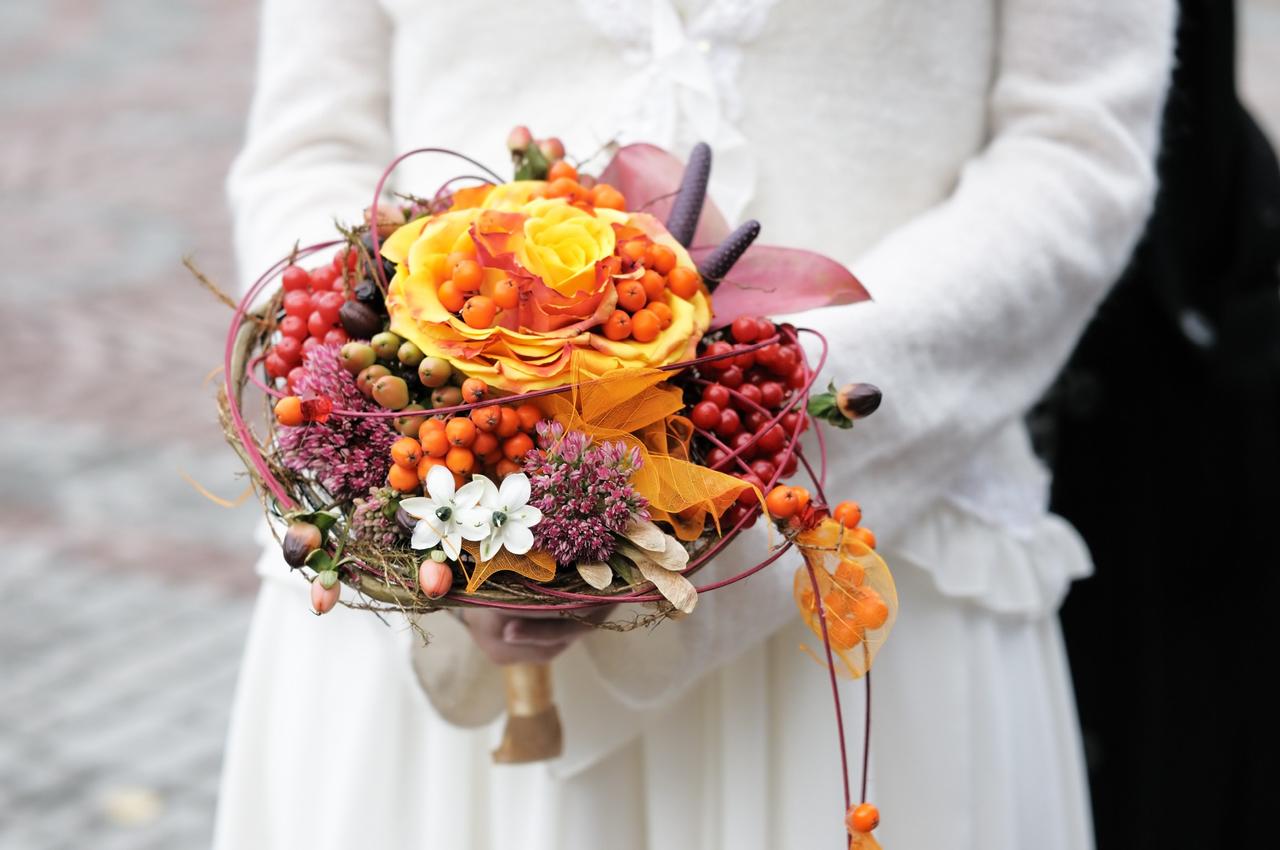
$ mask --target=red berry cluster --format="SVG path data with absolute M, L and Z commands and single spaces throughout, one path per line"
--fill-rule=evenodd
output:
M 777 479 L 795 475 L 798 461 L 788 448 L 794 434 L 808 429 L 808 422 L 801 409 L 796 408 L 796 393 L 808 383 L 808 376 L 798 344 L 793 339 L 787 340 L 772 321 L 759 317 L 740 317 L 734 321 L 725 338 L 709 343 L 701 355 L 719 357 L 699 365 L 699 373 L 706 381 L 699 402 L 693 406 L 689 416 L 696 427 L 713 434 L 728 450 L 712 443 L 706 454 L 707 466 L 733 474 L 763 492 Z M 723 519 L 734 525 L 758 503 L 757 490 L 746 490 Z M 753 350 L 747 350 L 753 345 L 777 336 L 780 340 Z
M 353 298 L 350 281 L 358 265 L 358 251 L 342 248 L 335 255 L 331 263 L 309 270 L 296 265 L 286 266 L 281 275 L 284 315 L 278 326 L 280 337 L 266 354 L 263 366 L 271 379 L 286 377 L 292 392 L 305 353 L 318 344 L 342 344 L 348 341 L 348 335 L 339 322 L 339 314 L 344 303 Z

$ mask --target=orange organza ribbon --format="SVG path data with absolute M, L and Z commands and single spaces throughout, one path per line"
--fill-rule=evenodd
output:
M 857 679 L 871 668 L 875 656 L 886 639 L 896 619 L 899 603 L 890 569 L 877 554 L 835 520 L 828 518 L 814 528 L 798 534 L 795 541 L 806 561 L 794 574 L 793 592 L 803 620 L 820 640 L 822 631 L 808 567 L 813 567 L 827 623 L 827 633 L 834 656 L 838 661 L 836 673 Z M 802 650 L 825 666 L 824 657 L 805 645 Z
M 669 522 L 680 540 L 695 540 L 702 532 L 709 514 L 718 527 L 718 518 L 749 485 L 735 477 L 700 466 L 689 459 L 689 445 L 693 431 L 691 422 L 676 413 L 684 407 L 680 389 L 663 383 L 672 374 L 654 369 L 622 369 L 602 377 L 590 376 L 577 367 L 573 387 L 569 392 L 544 397 L 537 402 L 544 412 L 567 429 L 583 431 L 596 441 L 621 441 L 639 450 L 643 463 L 632 479 L 633 488 L 648 501 L 651 520 Z M 555 562 L 548 553 L 536 549 L 524 556 L 514 556 L 502 549 L 490 562 L 479 563 L 477 544 L 463 544 L 478 563 L 468 578 L 466 591 L 471 594 L 496 573 L 508 570 L 542 583 L 555 577 Z
M 547 552 L 540 550 L 533 550 L 524 555 L 515 555 L 502 548 L 487 562 L 480 560 L 479 544 L 465 540 L 462 545 L 475 561 L 476 567 L 467 577 L 466 593 L 473 593 L 497 572 L 512 571 L 532 580 L 542 582 L 549 581 L 555 577 L 556 564 L 554 558 Z

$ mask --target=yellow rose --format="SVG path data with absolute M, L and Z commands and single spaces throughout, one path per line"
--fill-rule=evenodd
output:
M 617 305 L 615 282 L 607 270 L 619 240 L 642 236 L 671 248 L 681 266 L 693 268 L 692 258 L 651 215 L 596 208 L 594 212 L 556 200 L 528 200 L 543 184 L 527 181 L 475 192 L 466 205 L 404 225 L 384 242 L 382 254 L 397 263 L 397 273 L 390 282 L 387 301 L 392 331 L 415 343 L 426 355 L 446 358 L 458 371 L 503 390 L 518 392 L 564 385 L 578 378 L 599 377 L 618 369 L 662 366 L 691 358 L 712 317 L 710 299 L 702 288 L 687 300 L 668 291 L 661 297 L 670 309 L 672 321 L 656 338 L 644 344 L 632 339 L 612 342 L 598 330 Z M 485 270 L 478 294 L 493 298 L 497 287 L 515 284 L 521 294 L 514 308 L 500 310 L 492 326 L 472 327 L 441 300 L 440 287 L 451 275 L 447 257 L 455 252 L 475 257 Z
M 549 287 L 562 295 L 570 296 L 596 288 L 596 263 L 613 254 L 616 242 L 614 229 L 604 217 L 570 205 L 561 199 L 532 200 L 521 209 L 527 216 L 524 226 L 524 238 L 517 250 L 517 259 L 526 270 L 539 277 Z

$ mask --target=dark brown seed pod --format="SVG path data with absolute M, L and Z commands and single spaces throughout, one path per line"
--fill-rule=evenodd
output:
M 729 272 L 758 236 L 762 227 L 757 220 L 749 220 L 737 228 L 699 264 L 699 270 L 709 289 L 713 291 L 718 284 Z
M 705 142 L 699 142 L 692 150 L 685 168 L 680 186 L 666 223 L 668 231 L 687 249 L 692 243 L 705 199 L 711 166 L 711 149 Z
M 841 414 L 849 420 L 855 420 L 869 416 L 877 410 L 882 400 L 881 390 L 873 384 L 865 383 L 852 383 L 846 385 L 839 390 L 836 396 L 836 404 Z
M 378 313 L 366 304 L 355 299 L 344 303 L 340 309 L 339 316 L 342 326 L 350 338 L 363 340 L 369 339 L 382 330 L 382 320 Z
M 285 561 L 293 567 L 299 567 L 303 565 L 310 554 L 321 547 L 323 539 L 320 529 L 312 523 L 299 521 L 290 524 L 282 543 L 282 548 Z
M 416 527 L 418 520 L 401 507 L 397 507 L 395 515 L 395 521 L 399 529 L 406 534 L 411 535 Z

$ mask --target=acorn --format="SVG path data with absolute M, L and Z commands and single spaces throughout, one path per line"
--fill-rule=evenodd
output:
M 303 565 L 308 555 L 321 547 L 323 540 L 323 535 L 319 528 L 312 523 L 297 521 L 290 524 L 282 543 L 283 554 L 285 561 L 293 567 L 299 567 Z
M 351 300 L 345 302 L 340 309 L 339 318 L 343 328 L 351 339 L 370 339 L 382 330 L 382 318 L 373 308 L 359 300 Z
M 877 410 L 882 400 L 881 390 L 873 384 L 865 383 L 852 383 L 844 386 L 836 393 L 836 405 L 842 415 L 850 421 L 869 416 Z

